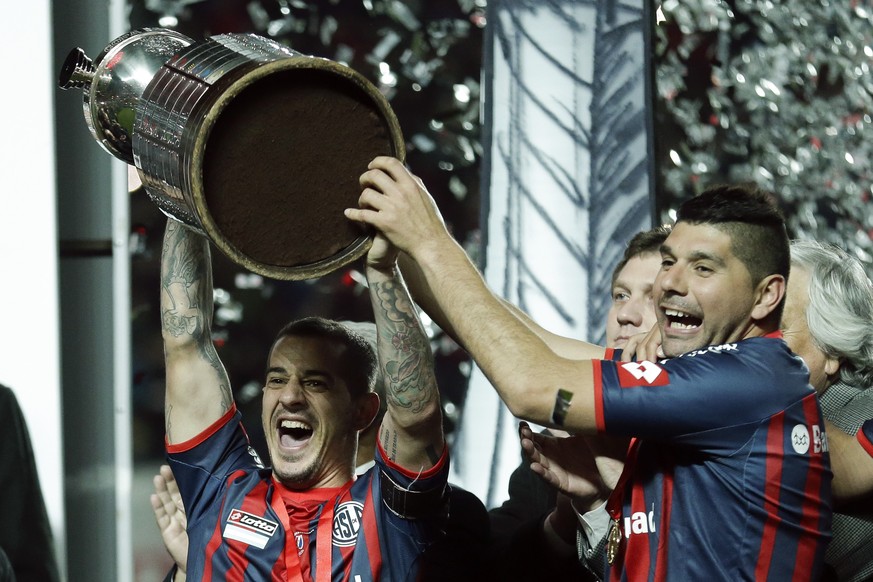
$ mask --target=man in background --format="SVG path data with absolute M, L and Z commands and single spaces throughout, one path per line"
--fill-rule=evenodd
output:
M 54 582 L 60 579 L 54 552 L 54 542 L 40 486 L 31 442 L 26 422 L 14 393 L 10 388 L 0 385 L 0 426 L 4 432 L 0 436 L 0 555 L 0 580 L 4 580 L 2 572 L 13 572 L 15 576 L 4 579 L 24 582 Z M 1 565 L 5 556 L 7 564 L 6 569 Z

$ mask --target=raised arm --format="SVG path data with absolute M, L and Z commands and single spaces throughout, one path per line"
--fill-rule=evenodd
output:
M 440 397 L 435 378 L 433 356 L 428 339 L 418 318 L 416 310 L 394 260 L 396 253 L 381 236 L 377 235 L 367 260 L 367 275 L 377 331 L 378 358 L 385 384 L 387 409 L 379 434 L 381 445 L 391 460 L 407 470 L 418 471 L 429 469 L 438 461 L 444 449 Z
M 226 413 L 232 407 L 233 399 L 227 374 L 218 356 L 211 338 L 211 323 L 213 312 L 213 293 L 210 251 L 207 240 L 175 220 L 169 219 L 166 228 L 161 257 L 161 317 L 166 369 L 166 385 L 165 418 L 168 444 L 178 444 L 195 437 Z
M 440 308 L 419 265 L 405 253 L 400 253 L 398 263 L 413 299 L 449 336 L 463 347 L 459 337 L 446 316 Z M 545 329 L 519 308 L 502 298 L 497 298 L 503 305 L 541 339 L 558 355 L 572 359 L 586 359 L 590 354 L 590 344 L 555 334 Z
M 381 157 L 372 162 L 362 181 L 366 187 L 361 196 L 361 208 L 346 210 L 347 217 L 371 224 L 416 262 L 439 308 L 463 345 L 486 375 L 514 415 L 537 423 L 579 431 L 595 431 L 593 364 L 590 360 L 604 357 L 605 349 L 588 344 L 580 352 L 585 360 L 569 360 L 557 354 L 490 291 L 478 271 L 457 242 L 449 235 L 432 199 L 420 182 L 397 159 Z

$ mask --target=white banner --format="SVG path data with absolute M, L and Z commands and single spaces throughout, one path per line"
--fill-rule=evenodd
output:
M 642 0 L 557 1 L 492 0 L 489 5 L 484 94 L 486 150 L 483 224 L 485 251 L 485 275 L 490 287 L 556 333 L 602 343 L 604 318 L 609 306 L 611 272 L 631 235 L 651 227 L 649 129 L 651 125 L 648 83 L 649 14 Z M 490 509 L 506 499 L 508 476 L 520 461 L 516 419 L 504 407 L 480 371 L 473 371 L 453 456 L 454 480 L 480 497 Z

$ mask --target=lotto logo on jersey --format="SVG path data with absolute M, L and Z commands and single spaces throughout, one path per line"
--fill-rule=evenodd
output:
M 669 384 L 668 374 L 666 370 L 657 364 L 647 361 L 629 362 L 621 364 L 617 368 L 619 383 L 622 388 L 645 386 L 661 386 Z
M 338 507 L 334 516 L 332 538 L 333 544 L 342 547 L 347 547 L 355 545 L 358 533 L 361 527 L 361 519 L 363 512 L 363 506 L 360 502 L 354 501 L 349 501 L 342 504 Z
M 278 528 L 278 523 L 234 508 L 230 513 L 226 522 L 223 534 L 223 538 L 239 541 L 263 549 L 272 535 Z

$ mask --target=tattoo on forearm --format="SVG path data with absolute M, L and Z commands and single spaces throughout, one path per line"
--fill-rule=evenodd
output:
M 172 436 L 172 419 L 171 421 L 172 405 L 167 404 L 165 408 L 165 429 L 166 437 L 170 443 L 173 441 Z
M 396 461 L 397 457 L 398 436 L 396 431 L 388 430 L 383 428 L 380 432 L 381 442 L 382 449 L 391 461 Z
M 213 306 L 211 260 L 208 242 L 176 221 L 168 221 L 163 243 L 161 281 L 161 321 L 165 337 L 181 338 L 190 337 L 195 341 L 201 358 L 209 364 L 218 378 L 222 409 L 225 413 L 233 404 L 233 395 L 226 378 L 226 373 L 212 342 L 211 333 L 211 323 Z M 167 425 L 169 432 L 169 414 L 168 410 Z
M 433 376 L 433 365 L 428 341 L 418 322 L 414 306 L 402 286 L 392 282 L 373 283 L 377 305 L 375 309 L 379 332 L 379 342 L 390 343 L 390 349 L 386 349 L 382 352 L 399 355 L 396 359 L 387 358 L 382 362 L 384 375 L 386 382 L 386 396 L 391 405 L 407 409 L 414 413 L 419 412 L 427 405 L 440 397 Z
M 388 445 L 390 437 L 389 431 L 383 427 L 380 431 L 381 433 L 381 441 L 382 449 L 387 452 L 388 448 Z
M 164 239 L 161 283 L 163 292 L 161 305 L 162 325 L 164 330 L 174 337 L 204 332 L 208 328 L 211 312 L 212 299 L 203 295 L 211 292 L 208 249 L 207 242 L 200 237 L 185 231 L 183 225 L 170 221 Z
M 552 422 L 557 426 L 563 426 L 565 421 L 566 415 L 569 409 L 573 397 L 573 393 L 563 389 L 558 389 L 554 406 L 551 418 Z

